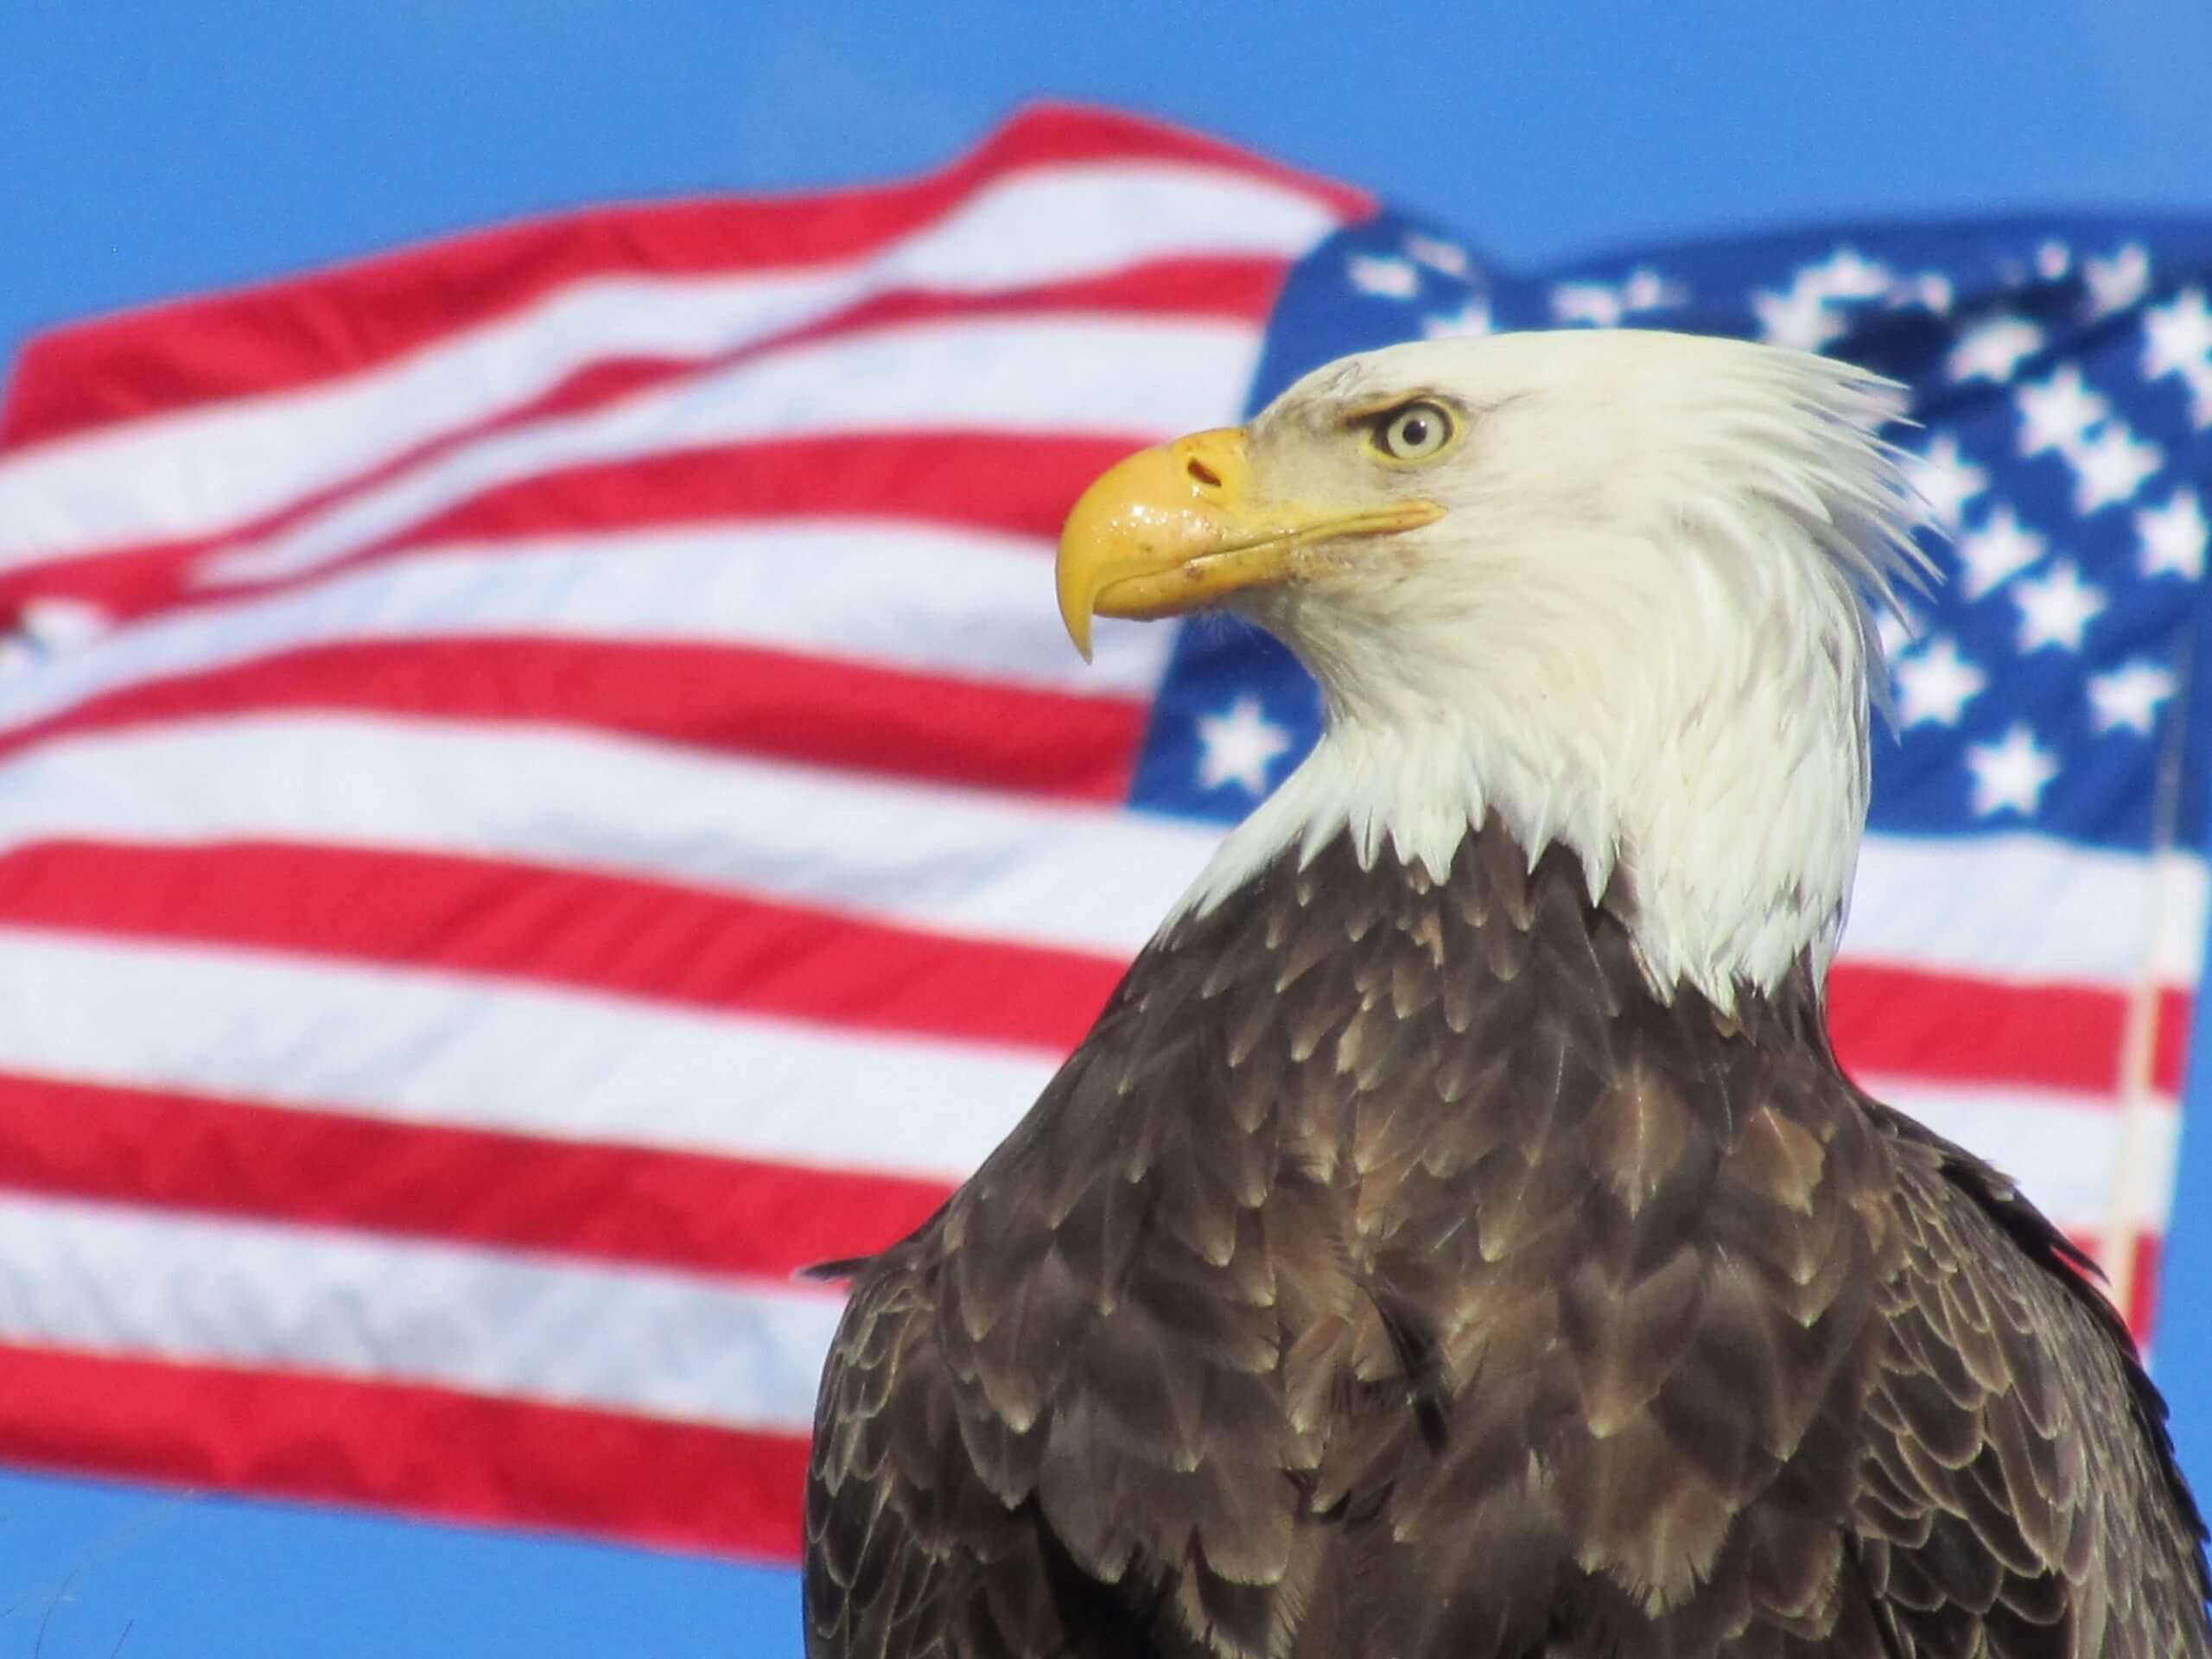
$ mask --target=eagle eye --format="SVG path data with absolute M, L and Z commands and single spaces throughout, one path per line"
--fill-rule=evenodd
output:
M 1433 458 L 1446 448 L 1457 434 L 1457 423 L 1451 411 L 1438 403 L 1423 399 L 1406 404 L 1376 416 L 1370 427 L 1370 446 L 1386 459 L 1401 463 L 1421 462 Z

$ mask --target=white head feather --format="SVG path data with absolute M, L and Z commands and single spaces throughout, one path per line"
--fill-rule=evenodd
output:
M 1313 754 L 1227 842 L 1183 907 L 1208 908 L 1294 843 L 1308 855 L 1347 828 L 1370 864 L 1385 848 L 1441 877 L 1470 827 L 1494 812 L 1531 856 L 1556 843 L 1580 856 L 1593 901 L 1620 873 L 1630 878 L 1636 941 L 1653 988 L 1665 997 L 1684 984 L 1732 1008 L 1741 988 L 1771 989 L 1808 951 L 1824 971 L 1847 899 L 1869 793 L 1869 675 L 1880 670 L 1872 609 L 1926 566 L 1910 536 L 1919 515 L 1893 449 L 1875 435 L 1900 409 L 1891 385 L 1827 359 L 1740 342 L 1659 333 L 1575 331 L 1408 345 L 1340 360 L 1299 381 L 1250 425 L 1256 487 L 1419 494 L 1448 509 L 1428 527 L 1314 550 L 1293 582 L 1236 594 L 1237 607 L 1288 645 L 1320 683 L 1327 728 Z M 1346 440 L 1344 415 L 1427 396 L 1465 413 L 1462 435 L 1433 466 L 1389 469 Z

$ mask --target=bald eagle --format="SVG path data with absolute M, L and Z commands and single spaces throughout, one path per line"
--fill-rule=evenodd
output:
M 2200 1518 L 2174 1461 L 2160 1401 L 2069 1243 L 1994 1168 L 1856 1089 L 1830 1052 L 1822 995 L 1867 805 L 1874 612 L 1915 566 L 1910 493 L 1878 429 L 1895 411 L 1888 385 L 1832 360 L 1738 342 L 1624 330 L 1412 344 L 1345 359 L 1309 375 L 1243 429 L 1201 433 L 1121 462 L 1075 505 L 1059 548 L 1058 599 L 1078 647 L 1098 615 L 1154 619 L 1225 605 L 1283 639 L 1320 685 L 1326 731 L 1307 761 L 1240 827 L 1132 966 L 1090 1034 L 1013 1134 L 928 1224 L 861 1268 L 822 1384 L 806 1501 L 805 1620 L 817 1659 L 1611 1659 L 1816 1656 L 2161 1659 L 2212 1653 Z

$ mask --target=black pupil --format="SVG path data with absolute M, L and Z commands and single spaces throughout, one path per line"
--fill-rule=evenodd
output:
M 1429 422 L 1427 416 L 1416 414 L 1402 416 L 1400 424 L 1400 439 L 1402 448 L 1417 448 L 1425 445 L 1429 439 Z

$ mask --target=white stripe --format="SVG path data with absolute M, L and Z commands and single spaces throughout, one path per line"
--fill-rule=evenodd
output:
M 620 534 L 575 535 L 435 548 L 334 575 L 304 589 L 160 615 L 41 661 L 35 671 L 0 677 L 0 730 L 42 720 L 104 693 L 244 663 L 261 656 L 332 644 L 483 636 L 743 645 L 870 662 L 914 671 L 1079 695 L 1150 697 L 1162 679 L 1174 631 L 1127 623 L 1101 625 L 1090 666 L 1070 646 L 1052 603 L 1050 544 L 1020 537 L 915 524 L 785 520 L 699 525 Z
M 1218 844 L 1217 828 L 1109 807 L 1082 807 L 750 759 L 698 753 L 597 734 L 337 715 L 285 715 L 178 721 L 154 728 L 89 732 L 39 745 L 0 763 L 0 849 L 55 838 L 181 842 L 255 838 L 400 849 L 582 866 L 784 899 L 950 933 L 1128 956 L 1139 948 Z M 2017 982 L 2050 982 L 2132 988 L 2143 957 L 2148 861 L 2024 837 L 1927 842 L 1874 838 L 1863 856 L 1844 958 Z M 2202 867 L 2183 859 L 2174 887 L 2202 914 Z M 2170 983 L 2192 984 L 2191 963 L 2166 962 Z
M 639 1266 L 605 1267 L 448 1245 L 13 1194 L 0 1195 L 0 1341 L 86 1352 L 380 1380 L 721 1426 L 804 1431 L 810 1427 L 818 1372 L 841 1312 L 834 1297 L 755 1283 L 744 1286 Z
M 1909 1077 L 1872 1076 L 1859 1078 L 1867 1090 L 2004 1171 L 2048 1217 L 2063 1228 L 2092 1234 L 2105 1226 L 2111 1206 L 2113 1165 L 2120 1146 L 2120 1116 L 2112 1098 L 2018 1086 L 1962 1087 L 1936 1084 Z M 2122 1187 L 2128 1214 L 2137 1226 L 2152 1232 L 2163 1231 L 2168 1217 L 2176 1171 L 2180 1115 L 2172 1098 L 2161 1096 L 2144 1114 L 2139 1155 Z
M 575 1139 L 601 1140 L 804 1164 L 853 1166 L 958 1179 L 981 1161 L 1048 1082 L 1057 1057 L 691 1011 L 637 1000 L 415 969 L 394 969 L 219 948 L 104 939 L 36 929 L 0 927 L 0 1069 L 113 1086 L 182 1090 L 271 1105 Z M 1867 1077 L 1869 1090 L 2006 1169 L 2062 1224 L 2094 1229 L 2102 1218 L 2120 1121 L 2109 1097 L 2019 1085 L 1954 1086 L 1904 1077 Z M 2145 1154 L 2127 1188 L 2139 1224 L 2162 1227 L 2173 1179 L 2177 1119 L 2171 1101 L 2160 1101 L 2148 1116 Z
M 2173 853 L 2161 867 L 2143 855 L 2103 851 L 2025 834 L 1948 838 L 1869 837 L 1862 851 L 1842 950 L 1846 958 L 2020 982 L 2076 982 L 2133 988 L 2148 966 L 2165 985 L 2193 986 L 2199 976 L 2206 923 L 2206 871 L 2202 859 Z M 2153 870 L 2162 870 L 2165 899 L 2156 938 L 2145 932 Z
M 1065 312 L 1048 316 L 926 321 L 839 335 L 652 387 L 596 410 L 537 420 L 477 438 L 342 499 L 283 531 L 208 558 L 197 574 L 203 582 L 259 582 L 316 568 L 492 489 L 556 469 L 744 442 L 847 433 L 984 430 L 1162 436 L 1236 418 L 1257 362 L 1261 331 L 1244 323 L 1126 318 Z
M 818 1166 L 853 1166 L 931 1179 L 963 1179 L 1028 1107 L 1057 1069 L 1058 1055 L 703 1011 L 631 998 L 413 968 L 391 969 L 269 952 L 145 942 L 0 926 L 0 1070 L 112 1087 L 175 1090 L 275 1107 Z
M 0 1195 L 0 1340 L 27 1345 L 396 1381 L 687 1421 L 804 1431 L 811 1420 L 815 1380 L 839 1313 L 832 1298 L 753 1284 L 741 1287 L 670 1270 L 548 1261 L 472 1247 L 380 1238 L 27 1196 Z M 2014 1148 L 2014 1173 L 2061 1226 L 2081 1224 L 2074 1199 L 2101 1190 L 2071 1178 L 2069 1163 L 2107 1160 L 2110 1115 L 2048 1101 L 1933 1100 L 1917 1102 L 1933 1128 L 1969 1143 L 1977 1127 L 1999 1131 Z M 2144 1224 L 2155 1231 L 2164 1217 L 2164 1174 L 2145 1170 Z M 2170 1158 L 2173 1113 L 2160 1114 Z
M 932 1178 L 962 1179 L 989 1153 L 1048 1082 L 1058 1057 L 690 1010 L 634 999 L 432 971 L 344 963 L 252 950 L 104 938 L 40 929 L 0 926 L 0 1069 L 115 1087 L 171 1090 L 286 1108 L 829 1166 L 852 1166 Z M 1870 1091 L 2005 1169 L 2062 1225 L 2094 1229 L 2104 1216 L 2120 1120 L 2108 1097 L 2019 1085 L 1961 1086 L 1878 1074 L 1862 1080 Z M 2178 1117 L 2170 1098 L 2147 1114 L 2144 1154 L 2126 1188 L 2139 1224 L 2162 1228 L 2172 1186 Z
M 1100 274 L 1162 257 L 1237 255 L 1298 257 L 1334 227 L 1334 215 L 1308 196 L 1242 175 L 1180 163 L 1070 163 L 1022 172 L 985 187 L 932 225 L 860 261 L 789 270 L 693 277 L 625 277 L 579 281 L 499 320 L 445 337 L 389 365 L 311 386 L 165 415 L 41 444 L 0 463 L 0 569 L 118 544 L 213 534 L 354 476 L 436 437 L 530 402 L 592 362 L 623 359 L 699 361 L 831 314 L 869 296 L 906 288 L 974 293 Z
M 590 732 L 342 715 L 262 715 L 73 734 L 0 760 L 0 851 L 53 838 L 189 844 L 246 839 L 445 853 L 587 868 L 779 899 L 937 931 L 1125 956 L 1134 953 L 1218 842 L 1217 830 L 1114 807 L 1052 803 L 766 760 L 711 754 Z
M 2155 983 L 2195 988 L 2202 976 L 2209 918 L 2212 914 L 2207 890 L 2212 888 L 2212 875 L 2202 855 L 2189 851 L 2168 851 L 2156 855 L 2153 864 L 2158 887 L 2151 894 L 2148 951 L 2150 974 Z

